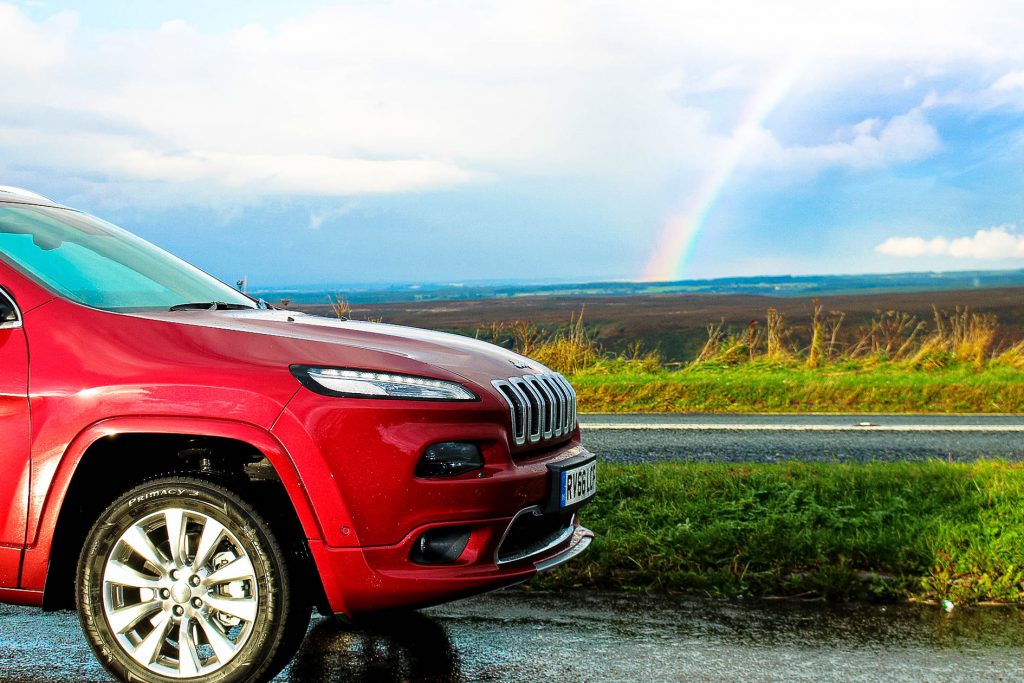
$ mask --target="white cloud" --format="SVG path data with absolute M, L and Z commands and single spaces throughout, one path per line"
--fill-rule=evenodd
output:
M 15 70 L 22 70 L 34 73 L 60 64 L 65 58 L 66 41 L 77 25 L 77 15 L 69 12 L 58 13 L 45 22 L 37 23 L 31 22 L 16 6 L 0 3 L 0 71 Z
M 783 145 L 769 132 L 762 129 L 759 133 L 759 140 L 750 152 L 748 163 L 811 171 L 837 166 L 858 169 L 885 167 L 889 165 L 915 161 L 931 155 L 941 147 L 941 142 L 937 131 L 926 119 L 920 108 L 915 108 L 907 113 L 895 116 L 884 122 L 878 118 L 866 119 L 844 130 L 837 131 L 836 140 L 816 145 Z
M 961 94 L 961 99 L 967 99 L 980 108 L 989 109 L 1004 107 L 1019 110 L 1024 109 L 1024 70 L 1017 68 L 1011 68 L 993 81 L 985 88 L 976 93 L 972 93 L 966 97 Z
M 1014 70 L 1005 74 L 996 80 L 991 87 L 994 91 L 1011 91 L 1024 89 L 1024 71 L 1020 70 Z
M 453 164 L 422 159 L 381 160 L 333 157 L 315 154 L 263 153 L 163 150 L 128 137 L 99 133 L 84 134 L 42 133 L 29 129 L 0 126 L 0 146 L 8 160 L 28 165 L 43 159 L 58 159 L 62 167 L 91 178 L 101 174 L 118 180 L 152 184 L 163 183 L 179 188 L 172 196 L 179 199 L 185 194 L 198 198 L 215 195 L 219 191 L 233 191 L 251 196 L 282 195 L 353 195 L 416 191 L 448 187 L 486 179 L 486 174 L 466 171 Z
M 942 106 L 951 106 L 968 107 L 979 110 L 990 110 L 1003 107 L 1018 110 L 1024 110 L 1024 69 L 1019 68 L 1020 59 L 1015 59 L 1008 68 L 1001 65 L 991 71 L 1001 75 L 995 76 L 985 72 L 979 83 L 968 83 L 960 87 L 944 92 L 933 92 L 928 95 L 923 105 L 924 109 Z
M 0 174 L 13 175 L 21 168 L 50 169 L 54 175 L 144 184 L 156 195 L 180 183 L 203 185 L 240 196 L 267 194 L 347 195 L 448 188 L 513 174 L 603 176 L 626 182 L 664 183 L 666 178 L 697 177 L 734 146 L 732 126 L 776 65 L 796 54 L 808 55 L 803 90 L 831 87 L 849 77 L 911 63 L 923 78 L 951 63 L 1002 64 L 1024 60 L 1020 12 L 991 5 L 982 13 L 971 2 L 947 2 L 924 13 L 918 3 L 890 1 L 755 3 L 732 0 L 698 4 L 651 0 L 603 4 L 533 0 L 464 4 L 400 0 L 329 7 L 275 26 L 239 24 L 231 30 L 209 31 L 200 23 L 163 15 L 148 31 L 77 29 L 74 14 L 58 14 L 40 23 L 0 0 L 0 65 L 6 85 L 0 92 Z M 881 104 L 876 116 L 838 131 L 835 137 L 794 143 L 763 127 L 753 131 L 743 157 L 747 166 L 813 172 L 832 166 L 870 168 L 916 161 L 940 148 L 939 136 L 920 109 L 891 111 Z
M 341 159 L 318 155 L 288 154 L 235 154 L 192 152 L 176 155 L 134 149 L 124 151 L 116 157 L 105 160 L 101 165 L 136 179 L 177 183 L 219 184 L 227 188 L 251 189 L 268 194 L 295 195 L 342 195 L 383 193 L 432 189 L 465 183 L 480 176 L 453 165 L 427 160 L 383 160 Z
M 326 222 L 331 221 L 351 213 L 357 206 L 355 202 L 345 204 L 329 208 L 325 208 L 309 212 L 307 228 L 310 230 L 320 230 Z
M 963 259 L 977 259 L 992 260 L 1024 258 L 1024 235 L 1016 234 L 1014 225 L 1003 225 L 979 230 L 972 236 L 967 236 L 950 239 L 943 237 L 928 239 L 920 237 L 893 237 L 876 246 L 876 251 L 885 255 L 903 257 L 945 256 Z

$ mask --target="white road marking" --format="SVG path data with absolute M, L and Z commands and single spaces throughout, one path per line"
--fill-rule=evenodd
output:
M 950 425 L 946 424 L 896 425 L 789 424 L 711 423 L 624 424 L 610 423 L 588 423 L 582 422 L 580 426 L 582 431 L 752 431 L 775 432 L 963 432 L 1024 433 L 1024 425 L 1010 425 L 1006 424 L 990 425 Z

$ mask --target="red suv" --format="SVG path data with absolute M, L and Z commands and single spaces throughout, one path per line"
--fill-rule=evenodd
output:
M 474 339 L 377 323 L 330 319 L 270 308 L 144 241 L 108 223 L 22 190 L 0 187 L 0 579 L 0 601 L 54 609 L 75 607 L 93 651 L 114 675 L 125 680 L 258 681 L 272 677 L 294 654 L 307 628 L 310 608 L 345 617 L 391 608 L 425 606 L 519 583 L 584 551 L 594 536 L 576 520 L 576 511 L 595 495 L 596 458 L 580 445 L 574 390 L 562 376 L 522 356 Z

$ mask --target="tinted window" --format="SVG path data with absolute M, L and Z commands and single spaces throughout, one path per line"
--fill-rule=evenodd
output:
M 0 254 L 62 296 L 93 307 L 115 310 L 163 309 L 180 303 L 216 301 L 254 306 L 252 301 L 232 288 L 151 244 L 113 225 L 72 210 L 39 206 L 0 204 Z

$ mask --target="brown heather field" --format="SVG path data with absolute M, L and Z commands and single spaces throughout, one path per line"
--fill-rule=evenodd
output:
M 397 324 L 474 334 L 490 340 L 492 325 L 508 327 L 520 321 L 550 332 L 564 327 L 583 310 L 588 334 L 605 350 L 619 354 L 638 342 L 643 350 L 657 350 L 665 362 L 686 362 L 697 358 L 708 339 L 708 324 L 723 323 L 722 333 L 740 334 L 755 320 L 763 331 L 767 309 L 774 308 L 782 315 L 794 346 L 810 344 L 813 307 L 811 298 L 799 298 L 712 294 L 665 294 L 637 296 L 555 297 L 530 296 L 488 300 L 413 302 L 351 306 L 350 316 L 357 319 L 372 319 Z M 887 311 L 896 311 L 930 325 L 936 309 L 948 311 L 965 308 L 976 314 L 994 314 L 998 320 L 996 347 L 1024 339 L 1024 288 L 1000 288 L 820 297 L 822 313 L 827 319 L 834 310 L 844 314 L 835 341 L 840 348 L 852 348 L 863 338 L 872 321 Z M 294 306 L 294 308 L 323 315 L 334 315 L 330 302 L 319 305 Z

